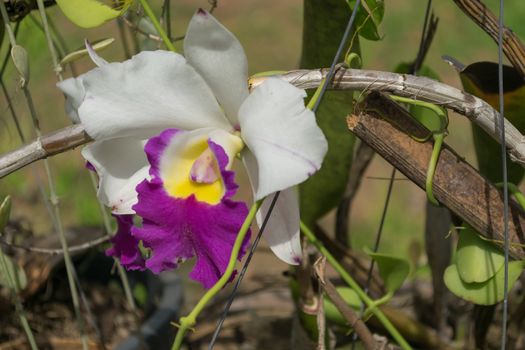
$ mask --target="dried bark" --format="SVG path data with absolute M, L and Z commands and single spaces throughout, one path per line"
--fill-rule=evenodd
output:
M 348 128 L 417 185 L 424 189 L 427 169 L 433 146 L 431 140 L 423 143 L 415 141 L 412 136 L 429 134 L 427 130 L 398 105 L 381 94 L 372 93 L 360 104 L 360 114 L 348 116 Z M 434 193 L 438 201 L 471 225 L 484 236 L 502 246 L 504 239 L 503 210 L 502 192 L 486 179 L 460 156 L 455 153 L 449 146 L 444 145 L 438 162 L 434 179 Z M 510 208 L 509 237 L 511 243 L 510 253 L 514 258 L 523 259 L 525 256 L 523 248 L 519 245 L 524 243 L 525 213 L 515 201 L 511 200 L 509 204 Z M 390 121 L 395 120 L 395 127 Z M 389 121 L 385 120 L 386 115 Z

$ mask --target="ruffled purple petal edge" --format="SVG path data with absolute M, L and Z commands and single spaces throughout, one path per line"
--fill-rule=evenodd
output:
M 118 228 L 117 232 L 110 241 L 112 242 L 113 246 L 106 250 L 106 255 L 118 258 L 123 266 L 129 270 L 145 270 L 145 261 L 142 256 L 139 249 L 139 241 L 131 235 L 131 229 L 133 225 L 133 215 L 112 215 L 117 219 Z
M 220 203 L 213 205 L 196 200 L 194 195 L 184 199 L 171 197 L 165 190 L 160 175 L 160 162 L 163 153 L 175 137 L 184 131 L 173 129 L 167 129 L 158 136 L 149 140 L 144 148 L 151 166 L 150 173 L 152 178 L 144 181 L 137 186 L 138 202 L 133 208 L 137 214 L 143 218 L 143 227 L 132 227 L 132 234 L 135 239 L 142 240 L 144 246 L 152 249 L 152 256 L 145 262 L 145 266 L 156 273 L 177 267 L 178 263 L 196 256 L 196 263 L 189 276 L 200 283 L 206 288 L 212 287 L 223 274 L 226 269 L 236 237 L 248 213 L 248 209 L 243 202 L 237 202 L 230 199 L 235 193 L 238 186 L 234 183 L 234 172 L 224 169 L 228 163 L 228 157 L 221 146 L 208 139 L 208 143 L 217 160 L 225 186 L 225 193 Z M 243 242 L 239 257 L 240 261 L 248 246 L 250 233 Z

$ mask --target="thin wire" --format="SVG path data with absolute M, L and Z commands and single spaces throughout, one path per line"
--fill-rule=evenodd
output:
M 425 55 L 424 52 L 424 48 L 427 35 L 427 31 L 432 3 L 432 0 L 428 0 L 425 12 L 425 15 L 418 52 L 410 73 L 416 75 L 422 64 Z M 386 198 L 377 233 L 373 251 L 377 252 L 379 248 L 386 216 L 390 201 L 397 169 L 393 167 L 390 178 Z M 364 290 L 367 295 L 372 277 L 373 270 L 375 266 L 375 260 L 372 259 L 370 266 L 367 272 L 367 277 Z M 352 344 L 351 349 L 354 350 L 357 339 L 357 333 L 354 332 L 352 339 Z M 364 311 L 364 305 L 362 302 L 360 310 L 360 314 L 363 315 Z
M 356 17 L 357 11 L 360 5 L 361 0 L 357 0 L 355 5 L 342 38 L 339 45 L 338 49 L 330 67 L 330 69 L 326 77 L 325 83 L 322 85 L 320 93 L 317 100 L 314 105 L 313 112 L 316 112 L 320 104 L 330 82 L 332 81 L 335 70 L 335 67 L 339 60 L 345 45 L 348 39 L 348 37 Z
M 229 297 L 227 304 L 219 321 L 209 345 L 209 350 L 212 350 L 224 322 L 234 299 L 238 288 L 253 256 L 263 232 L 277 200 L 280 192 L 276 192 L 268 211 L 264 219 L 260 230 L 254 242 L 248 255 L 246 261 Z M 340 58 L 342 52 L 356 17 L 357 9 L 359 8 L 361 0 L 357 0 L 340 43 L 337 51 L 328 73 L 324 84 L 322 85 L 320 93 L 316 102 L 312 110 L 313 112 L 317 111 L 323 96 L 334 75 L 335 67 Z
M 499 5 L 499 17 L 498 40 L 498 82 L 499 104 L 499 109 L 500 117 L 499 121 L 502 164 L 503 188 L 504 211 L 503 215 L 504 223 L 504 297 L 503 304 L 502 329 L 501 349 L 506 350 L 507 321 L 508 315 L 508 273 L 509 251 L 508 222 L 509 213 L 508 194 L 508 186 L 507 165 L 504 114 L 503 78 L 503 29 L 504 7 L 504 0 L 500 0 Z
M 383 209 L 374 245 L 373 252 L 378 252 L 379 246 L 381 239 L 384 226 L 393 188 L 397 168 L 393 167 L 390 177 L 387 192 Z M 372 275 L 375 264 L 375 260 L 372 259 L 370 266 L 367 272 L 367 277 L 365 285 L 364 292 L 368 295 L 370 283 L 372 278 Z M 355 349 L 357 338 L 357 334 L 354 332 L 352 339 L 352 343 L 351 350 Z M 363 315 L 364 311 L 364 303 L 361 303 L 360 311 L 360 315 Z
M 397 168 L 393 167 L 391 174 L 384 206 L 381 217 L 380 222 L 376 236 L 376 239 L 374 245 L 373 252 L 378 252 L 379 246 L 382 236 L 383 230 L 390 201 L 393 189 L 394 181 L 396 173 L 396 169 Z M 368 292 L 373 270 L 376 261 L 372 259 L 372 261 L 367 273 L 367 278 L 365 288 L 365 292 Z
M 237 279 L 234 286 L 232 291 L 228 299 L 227 303 L 219 320 L 209 345 L 208 350 L 212 350 L 215 343 L 222 328 L 224 322 L 228 314 L 230 308 L 236 296 L 237 291 L 250 263 L 253 256 L 260 240 L 265 229 L 280 193 L 280 191 L 275 193 L 271 203 L 267 214 L 264 219 L 259 232 L 251 247 L 249 254 Z

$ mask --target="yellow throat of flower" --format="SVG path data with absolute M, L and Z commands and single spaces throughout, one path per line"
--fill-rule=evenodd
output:
M 192 195 L 199 201 L 214 205 L 220 202 L 225 193 L 225 185 L 215 155 L 209 147 L 207 138 L 187 146 L 179 155 L 178 159 L 172 166 L 167 173 L 164 180 L 164 186 L 168 194 L 176 198 L 186 198 Z M 228 142 L 227 147 L 223 147 L 229 159 L 229 163 L 226 169 L 229 169 L 234 158 L 244 146 L 241 139 L 237 136 L 231 135 L 232 142 Z

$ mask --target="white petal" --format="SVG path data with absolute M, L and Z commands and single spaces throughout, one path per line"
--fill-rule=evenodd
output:
M 78 107 L 78 115 L 90 136 L 97 140 L 119 137 L 147 138 L 166 128 L 192 129 L 212 126 L 227 129 L 231 128 L 207 84 L 185 60 L 181 55 L 165 51 L 146 51 L 141 53 L 122 63 L 110 63 L 94 69 L 71 82 L 71 78 L 57 85 L 76 103 L 71 104 Z M 83 97 L 79 105 L 78 96 Z
M 78 115 L 78 109 L 83 101 L 85 96 L 85 92 L 81 77 L 74 79 L 76 78 L 67 79 L 58 84 L 59 88 L 63 91 L 66 97 L 65 108 L 67 114 L 74 123 L 80 123 L 80 119 Z
M 86 39 L 85 40 L 85 44 L 88 54 L 93 62 L 99 67 L 106 65 L 108 63 L 105 59 L 98 55 L 98 54 L 93 47 L 90 42 Z
M 241 45 L 234 35 L 221 24 L 209 13 L 200 9 L 196 13 L 191 20 L 186 35 L 184 43 L 184 54 L 188 61 L 203 77 L 211 88 L 232 124 L 237 126 L 238 122 L 237 115 L 239 108 L 244 100 L 248 95 L 248 68 L 246 56 Z
M 143 149 L 145 141 L 138 140 L 127 138 L 121 138 L 95 142 L 87 146 L 82 150 L 82 154 L 86 160 L 90 162 L 95 168 L 99 177 L 99 186 L 97 194 L 100 201 L 111 209 L 114 214 L 135 214 L 131 208 L 137 201 L 137 197 L 136 186 L 148 176 L 149 166 Z
M 273 210 L 269 218 L 263 235 L 276 256 L 285 262 L 292 265 L 297 265 L 301 262 L 302 253 L 301 255 L 299 204 L 297 190 L 294 188 L 290 188 L 281 192 L 277 200 Z M 259 226 L 260 228 L 267 214 L 274 196 L 274 193 L 265 199 L 256 217 Z
M 316 122 L 314 113 L 305 107 L 303 99 L 306 95 L 304 91 L 276 78 L 269 78 L 252 92 L 242 105 L 239 112 L 242 139 L 255 156 L 258 170 L 258 182 L 254 184 L 256 199 L 261 199 L 271 193 L 291 187 L 304 181 L 320 168 L 328 146 L 324 135 Z

